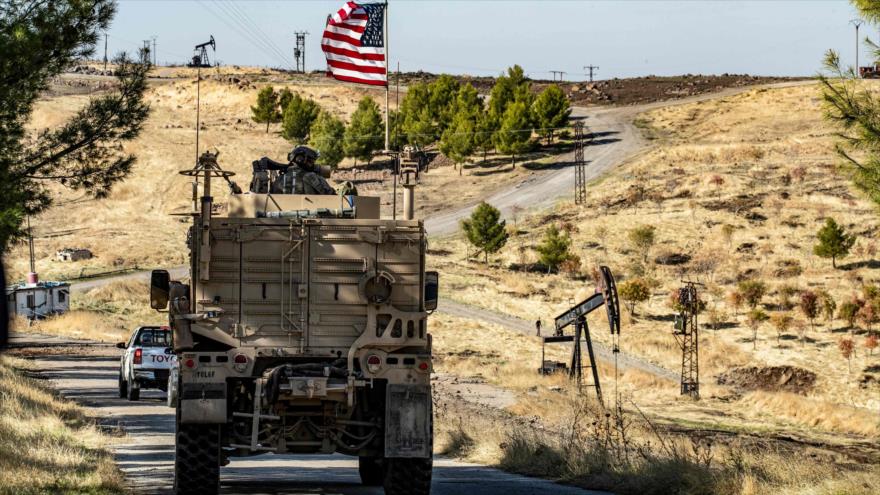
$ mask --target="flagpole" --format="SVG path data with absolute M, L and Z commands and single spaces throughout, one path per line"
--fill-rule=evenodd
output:
M 385 151 L 390 150 L 390 128 L 389 124 L 390 120 L 389 115 L 389 93 L 388 72 L 390 53 L 389 49 L 388 26 L 388 3 L 386 0 L 383 12 L 384 19 L 383 26 L 384 33 L 383 35 L 384 39 L 383 42 L 385 50 L 385 65 L 386 73 L 385 96 Z

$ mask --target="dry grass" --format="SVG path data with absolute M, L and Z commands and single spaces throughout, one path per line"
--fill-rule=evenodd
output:
M 136 155 L 138 160 L 130 176 L 115 187 L 108 198 L 100 201 L 60 188 L 53 190 L 55 206 L 37 218 L 32 219 L 37 237 L 35 244 L 38 272 L 46 279 L 65 279 L 123 268 L 150 268 L 185 264 L 185 238 L 189 218 L 169 216 L 190 210 L 191 187 L 189 178 L 179 175 L 177 171 L 193 167 L 195 139 L 195 71 L 187 68 L 158 68 L 158 75 L 166 79 L 153 81 L 145 96 L 151 108 L 151 115 L 138 139 L 124 146 L 124 151 Z M 254 104 L 258 90 L 271 83 L 278 91 L 285 87 L 317 101 L 322 108 L 345 120 L 349 118 L 362 97 L 371 96 L 379 102 L 381 91 L 359 86 L 334 83 L 324 78 L 282 75 L 270 70 L 226 67 L 202 72 L 201 113 L 200 149 L 218 149 L 220 166 L 237 174 L 233 179 L 245 188 L 250 181 L 252 161 L 265 155 L 281 161 L 293 145 L 280 136 L 280 126 L 274 123 L 267 134 L 265 126 L 251 121 L 250 106 Z M 450 166 L 437 167 L 422 175 L 417 213 L 420 217 L 456 204 L 472 202 L 487 193 L 542 171 L 551 158 L 535 156 L 529 168 L 521 165 L 512 170 L 508 159 L 490 156 L 489 162 L 466 165 L 463 178 Z M 43 98 L 36 105 L 29 127 L 35 131 L 54 127 L 67 119 L 87 103 L 89 96 L 80 93 Z M 365 194 L 381 196 L 383 214 L 391 217 L 392 181 L 388 175 L 385 181 L 360 186 Z M 15 248 L 6 259 L 12 280 L 23 279 L 28 269 L 27 247 L 22 245 Z M 89 248 L 95 255 L 94 259 L 73 263 L 53 262 L 55 251 L 65 247 Z M 226 202 L 229 193 L 225 185 L 216 183 L 213 196 L 218 203 Z M 250 81 L 245 87 L 228 81 L 230 76 Z M 340 166 L 352 167 L 352 160 L 345 160 Z
M 559 430 L 548 430 L 526 423 L 506 420 L 480 411 L 443 403 L 436 409 L 438 444 L 440 452 L 494 465 L 509 471 L 554 479 L 590 488 L 609 490 L 619 494 L 745 495 L 774 494 L 856 495 L 876 493 L 880 488 L 877 466 L 837 465 L 831 458 L 778 448 L 772 444 L 754 445 L 736 440 L 719 443 L 695 436 L 673 436 L 656 429 L 640 417 L 628 413 L 607 415 L 589 402 L 573 400 L 561 407 L 568 418 Z
M 59 400 L 39 381 L 23 376 L 19 369 L 28 364 L 21 360 L 4 356 L 0 360 L 0 473 L 0 494 L 16 494 L 80 493 L 97 494 L 124 493 L 123 479 L 106 447 L 108 441 L 89 422 L 80 408 L 72 403 Z
M 34 322 L 19 318 L 13 323 L 16 331 L 41 333 L 102 342 L 118 342 L 127 340 L 135 327 L 142 325 L 154 325 L 167 324 L 167 316 L 150 309 L 148 301 L 149 287 L 147 282 L 124 280 L 112 282 L 84 293 L 76 293 L 72 299 L 71 311 L 62 315 Z
M 840 302 L 861 290 L 862 284 L 880 282 L 880 274 L 871 254 L 878 224 L 875 208 L 852 189 L 846 179 L 835 171 L 832 130 L 823 120 L 815 85 L 782 89 L 754 90 L 735 96 L 652 111 L 640 117 L 660 138 L 656 146 L 593 184 L 586 209 L 564 202 L 551 213 L 518 220 L 517 232 L 489 267 L 464 259 L 468 249 L 461 236 L 433 241 L 432 248 L 452 254 L 429 258 L 434 267 L 444 273 L 444 296 L 532 320 L 542 318 L 546 323 L 575 300 L 582 299 L 591 283 L 588 276 L 513 271 L 510 265 L 537 262 L 536 246 L 549 222 L 571 226 L 574 252 L 582 258 L 584 275 L 596 264 L 609 264 L 620 281 L 639 274 L 658 281 L 649 301 L 637 307 L 637 317 L 626 315 L 621 343 L 623 350 L 675 370 L 680 366 L 680 351 L 672 336 L 668 296 L 685 276 L 708 284 L 702 295 L 722 317 L 720 330 L 704 330 L 701 342 L 701 366 L 704 400 L 696 404 L 678 398 L 675 384 L 633 386 L 633 398 L 651 413 L 675 419 L 740 426 L 877 436 L 880 432 L 876 410 L 880 409 L 876 381 L 862 388 L 858 382 L 880 366 L 880 354 L 869 355 L 859 348 L 852 361 L 852 374 L 837 347 L 845 322 L 819 320 L 812 331 L 794 307 L 796 322 L 779 343 L 769 321 L 760 327 L 755 351 L 743 309 L 732 308 L 724 298 L 743 275 L 767 280 L 770 289 L 762 306 L 773 315 L 782 285 L 827 290 Z M 711 387 L 717 374 L 741 365 L 791 365 L 814 371 L 820 378 L 807 397 L 790 398 L 770 392 L 739 397 L 724 387 Z M 834 271 L 829 262 L 812 255 L 815 233 L 829 216 L 859 235 L 859 248 Z M 655 225 L 657 242 L 645 258 L 627 241 L 627 231 L 641 225 Z M 693 261 L 680 267 L 656 264 L 654 258 L 663 252 L 689 254 Z M 608 340 L 603 315 L 590 321 L 597 340 Z M 750 209 L 728 208 L 741 194 L 758 198 Z M 800 268 L 793 273 L 780 273 L 788 259 Z M 797 327 L 806 327 L 806 343 L 800 344 Z M 726 238 L 722 226 L 733 225 L 733 236 Z M 714 174 L 723 178 L 719 186 L 709 181 Z M 865 334 L 860 330 L 855 343 L 860 347 Z M 747 218 L 748 211 L 766 217 Z M 809 415 L 803 409 L 828 412 Z M 639 194 L 632 194 L 637 185 L 645 189 Z

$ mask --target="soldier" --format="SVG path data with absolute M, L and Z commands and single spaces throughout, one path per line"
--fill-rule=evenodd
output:
M 295 180 L 294 193 L 299 194 L 335 195 L 336 191 L 329 184 L 320 174 L 320 171 L 315 163 L 319 155 L 317 151 L 305 146 L 298 146 L 289 153 L 288 157 L 291 167 L 287 170 L 287 174 L 295 173 Z

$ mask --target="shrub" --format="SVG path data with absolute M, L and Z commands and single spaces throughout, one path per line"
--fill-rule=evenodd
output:
M 755 309 L 761 302 L 767 290 L 766 285 L 764 282 L 757 280 L 744 280 L 737 285 L 738 290 L 742 295 L 744 301 L 750 308 Z
M 810 323 L 811 332 L 813 329 L 813 322 L 819 314 L 820 308 L 817 293 L 807 290 L 802 292 L 799 307 L 804 315 Z
M 757 335 L 758 329 L 763 322 L 767 321 L 769 317 L 763 310 L 757 309 L 752 309 L 747 315 L 747 321 L 749 326 L 753 332 L 753 349 L 756 349 Z
M 546 232 L 543 241 L 536 249 L 539 254 L 541 264 L 547 268 L 548 273 L 558 270 L 558 267 L 572 256 L 569 250 L 571 245 L 571 240 L 569 236 L 560 232 L 556 225 L 551 225 Z
M 634 278 L 624 281 L 619 285 L 618 290 L 620 297 L 626 304 L 631 315 L 635 316 L 635 309 L 637 304 L 647 301 L 651 297 L 650 285 L 644 278 Z
M 852 328 L 856 320 L 860 307 L 858 300 L 850 300 L 841 304 L 838 313 L 838 317 L 846 321 L 849 328 Z
M 655 234 L 656 230 L 654 226 L 645 225 L 643 226 L 637 227 L 629 231 L 628 238 L 633 248 L 642 253 L 643 257 L 643 261 L 647 261 L 650 248 L 654 245 L 656 238 Z

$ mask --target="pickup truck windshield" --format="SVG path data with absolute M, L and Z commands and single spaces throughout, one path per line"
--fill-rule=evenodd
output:
M 167 347 L 171 345 L 171 331 L 164 329 L 158 329 L 147 328 L 142 329 L 135 343 L 136 346 L 147 347 Z

